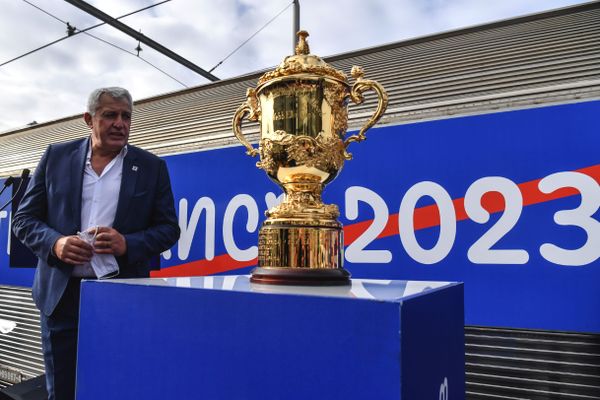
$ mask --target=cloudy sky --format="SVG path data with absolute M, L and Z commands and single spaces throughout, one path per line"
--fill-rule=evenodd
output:
M 30 55 L 0 66 L 0 132 L 14 129 L 35 121 L 44 122 L 84 112 L 87 94 L 95 88 L 106 86 L 123 86 L 130 90 L 135 100 L 208 83 L 206 79 L 142 44 L 141 59 L 85 34 L 78 34 Z M 290 0 L 172 0 L 147 10 L 120 20 L 206 70 L 210 70 L 279 13 L 277 18 L 212 72 L 221 80 L 276 66 L 286 55 L 291 54 L 293 9 Z M 580 0 L 301 0 L 301 27 L 309 31 L 312 54 L 327 56 L 426 35 L 567 6 L 584 2 Z M 0 64 L 65 36 L 67 22 L 80 30 L 102 22 L 62 0 L 0 0 Z M 87 0 L 91 4 L 116 18 L 161 0 Z M 108 25 L 88 31 L 95 36 L 134 54 L 138 42 Z

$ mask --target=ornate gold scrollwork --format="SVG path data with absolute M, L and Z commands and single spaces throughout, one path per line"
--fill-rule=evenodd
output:
M 295 55 L 286 57 L 280 65 L 275 70 L 267 72 L 260 77 L 257 85 L 260 86 L 267 82 L 290 76 L 290 75 L 307 74 L 314 76 L 327 76 L 342 82 L 347 82 L 347 76 L 343 72 L 332 67 L 326 63 L 318 56 L 309 54 L 310 50 L 306 39 L 309 35 L 306 31 L 298 32 L 299 41 L 295 49 Z
M 245 117 L 250 121 L 254 122 L 260 120 L 261 112 L 255 88 L 248 88 L 246 94 L 247 98 L 245 102 L 237 109 L 232 122 L 234 134 L 238 139 L 247 149 L 246 154 L 253 157 L 259 153 L 257 149 L 254 149 L 250 143 L 246 139 L 242 132 L 241 127 L 242 121 Z
M 286 198 L 282 203 L 266 211 L 265 215 L 270 218 L 300 218 L 311 214 L 318 219 L 329 220 L 335 220 L 339 215 L 339 208 L 334 204 L 323 204 L 321 197 L 321 192 L 310 192 L 286 191 Z
M 326 82 L 324 91 L 325 99 L 330 106 L 332 111 L 333 121 L 333 130 L 341 139 L 345 135 L 348 126 L 347 122 L 348 118 L 347 101 L 348 92 L 346 85 L 335 84 L 330 82 Z
M 265 138 L 261 139 L 259 147 L 260 151 L 261 161 L 257 163 L 257 166 L 275 177 L 278 169 L 283 164 L 286 166 L 294 166 L 303 165 L 307 167 L 313 167 L 325 172 L 336 171 L 342 168 L 344 161 L 344 144 L 341 139 L 323 134 L 323 131 L 315 138 L 308 136 L 297 136 L 286 133 L 282 131 L 275 131 L 279 139 L 273 139 Z
M 362 141 L 366 139 L 365 132 L 373 126 L 381 117 L 387 108 L 388 100 L 388 96 L 382 85 L 375 81 L 364 79 L 364 70 L 360 67 L 354 66 L 351 71 L 351 75 L 357 80 L 352 87 L 350 94 L 350 99 L 357 105 L 361 104 L 364 100 L 364 92 L 370 89 L 375 91 L 378 96 L 378 104 L 375 112 L 367 122 L 360 130 L 358 134 L 348 137 L 344 143 L 346 149 L 350 143 Z M 346 151 L 344 151 L 344 157 L 349 160 L 352 159 L 352 155 Z

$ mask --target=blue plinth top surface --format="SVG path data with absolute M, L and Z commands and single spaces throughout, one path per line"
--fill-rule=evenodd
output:
M 251 293 L 275 294 L 362 299 L 390 302 L 400 302 L 410 297 L 427 293 L 459 284 L 455 282 L 425 281 L 385 280 L 361 279 L 352 279 L 351 285 L 343 286 L 309 286 L 287 285 L 258 284 L 250 282 L 250 275 L 233 275 L 229 276 L 205 276 L 166 278 L 116 279 L 100 281 L 106 283 L 196 289 L 204 289 Z

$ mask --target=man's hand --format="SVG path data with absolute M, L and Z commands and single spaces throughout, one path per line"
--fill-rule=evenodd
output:
M 83 264 L 91 260 L 93 253 L 93 247 L 75 235 L 70 236 L 63 236 L 56 241 L 53 247 L 54 255 L 63 262 L 76 265 Z
M 94 246 L 95 253 L 102 254 L 112 254 L 116 256 L 122 256 L 127 251 L 127 246 L 125 238 L 115 229 L 108 227 L 99 227 Z

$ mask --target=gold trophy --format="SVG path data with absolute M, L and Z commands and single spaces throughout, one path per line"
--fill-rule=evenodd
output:
M 338 207 L 332 204 L 323 204 L 321 196 L 324 186 L 333 180 L 342 168 L 344 161 L 353 158 L 346 150 L 350 143 L 365 140 L 365 132 L 379 120 L 387 107 L 388 97 L 382 86 L 377 82 L 363 78 L 364 71 L 355 65 L 350 73 L 356 80 L 352 86 L 343 72 L 333 68 L 316 55 L 310 55 L 306 31 L 299 31 L 295 55 L 286 57 L 276 69 L 261 76 L 256 89 L 247 89 L 247 99 L 237 110 L 233 119 L 233 130 L 237 138 L 247 149 L 247 155 L 254 156 L 260 153 L 260 161 L 255 164 L 285 191 L 285 197 L 282 203 L 265 212 L 267 217 L 259 232 L 258 267 L 252 271 L 251 281 L 257 283 L 309 285 L 345 285 L 350 283 L 350 273 L 343 268 L 343 233 Z M 377 110 L 357 134 L 344 139 L 348 120 L 347 105 L 349 100 L 359 105 L 364 101 L 363 92 L 372 89 L 378 94 Z M 259 149 L 253 148 L 243 135 L 241 126 L 243 118 L 261 123 Z

